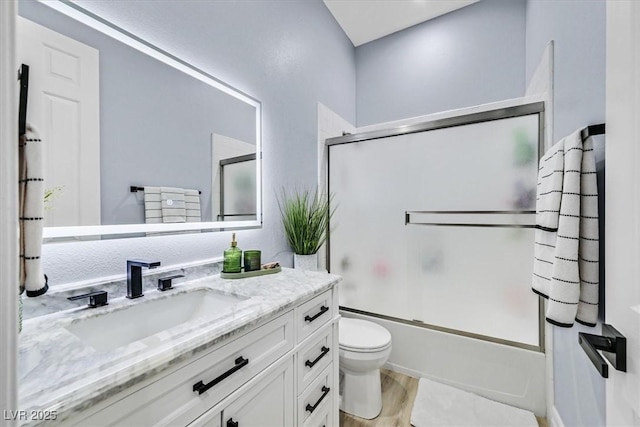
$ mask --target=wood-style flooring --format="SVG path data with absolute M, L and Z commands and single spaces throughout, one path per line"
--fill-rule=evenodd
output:
M 411 427 L 410 420 L 414 402 L 418 386 L 418 379 L 414 378 L 392 371 L 381 369 L 381 379 L 383 408 L 381 413 L 377 418 L 370 420 L 364 419 L 340 412 L 340 427 Z M 547 421 L 543 418 L 536 417 L 540 427 L 547 427 Z

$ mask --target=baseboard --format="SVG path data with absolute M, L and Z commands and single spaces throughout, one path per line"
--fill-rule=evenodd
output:
M 548 419 L 549 427 L 564 427 L 564 424 L 557 409 L 554 404 L 550 409 L 548 415 Z
M 399 365 L 387 362 L 383 365 L 384 370 L 385 369 L 386 369 L 415 378 L 420 378 L 424 376 L 422 373 L 411 369 L 409 369 Z

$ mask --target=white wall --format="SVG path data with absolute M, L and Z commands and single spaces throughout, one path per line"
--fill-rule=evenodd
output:
M 524 70 L 525 58 L 525 0 L 483 0 L 437 18 L 360 46 L 356 49 L 357 71 L 357 125 L 362 126 L 503 100 L 523 96 L 525 88 Z
M 554 142 L 577 129 L 592 124 L 605 122 L 605 0 L 585 1 L 558 1 L 528 0 L 526 13 L 526 69 L 527 81 L 531 78 L 548 42 L 554 39 Z M 554 341 L 553 345 L 555 406 L 560 417 L 566 426 L 590 426 L 605 425 L 604 394 L 604 382 L 578 344 L 577 332 L 598 334 L 600 327 L 590 328 L 577 324 L 571 329 L 554 327 Z

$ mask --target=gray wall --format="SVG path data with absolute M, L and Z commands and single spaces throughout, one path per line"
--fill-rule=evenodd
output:
M 358 47 L 356 51 L 357 81 L 357 125 L 361 126 L 470 106 L 522 96 L 525 89 L 525 1 L 484 0 L 464 8 L 419 25 Z
M 264 225 L 262 229 L 238 231 L 237 238 L 242 249 L 262 249 L 264 261 L 278 260 L 286 266 L 291 265 L 292 257 L 283 233 L 275 195 L 284 186 L 291 188 L 314 188 L 316 179 L 317 102 L 321 102 L 351 122 L 355 122 L 355 60 L 353 47 L 321 0 L 243 2 L 211 1 L 150 2 L 128 1 L 77 1 L 88 9 L 262 101 L 263 113 L 263 197 Z M 154 258 L 166 265 L 221 256 L 231 240 L 231 232 L 84 242 L 46 244 L 43 251 L 44 268 L 52 285 L 124 272 L 126 259 L 131 257 Z
M 606 9 L 604 0 L 584 1 L 558 1 L 528 0 L 527 6 L 526 63 L 527 82 L 532 75 L 546 45 L 552 38 L 555 42 L 554 73 L 554 140 L 558 140 L 579 128 L 592 124 L 604 122 L 605 116 L 605 44 L 606 36 L 605 21 Z M 578 324 L 571 329 L 554 327 L 554 376 L 555 404 L 559 414 L 566 426 L 605 426 L 605 384 L 578 344 L 578 332 L 599 333 L 600 327 L 590 328 Z M 603 177 L 602 162 L 599 162 L 599 189 L 602 203 Z M 601 219 L 601 238 L 603 228 Z

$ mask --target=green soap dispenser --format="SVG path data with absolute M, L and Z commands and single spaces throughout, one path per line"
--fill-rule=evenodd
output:
M 237 243 L 235 239 L 235 232 L 232 235 L 231 247 L 224 251 L 223 268 L 223 272 L 228 273 L 241 273 L 241 266 L 242 250 L 237 247 Z

